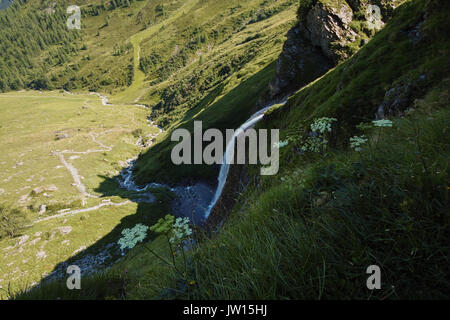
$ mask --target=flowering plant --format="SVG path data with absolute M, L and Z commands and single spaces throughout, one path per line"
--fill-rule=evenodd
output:
M 331 133 L 332 129 L 332 123 L 338 120 L 334 118 L 330 118 L 324 117 L 322 118 L 316 119 L 311 125 L 311 130 L 314 132 L 321 133 L 319 134 Z
M 184 218 L 178 218 L 176 219 L 172 229 L 172 237 L 169 238 L 170 243 L 174 244 L 187 238 L 192 235 L 192 230 L 189 225 L 190 220 L 186 217 Z
M 368 140 L 364 135 L 362 136 L 355 136 L 351 138 L 350 139 L 350 144 L 351 148 L 357 152 L 361 152 L 362 150 L 361 146 L 367 142 Z
M 131 229 L 125 229 L 121 232 L 123 237 L 119 239 L 118 243 L 122 251 L 127 248 L 131 249 L 135 247 L 137 243 L 141 242 L 145 239 L 147 235 L 148 227 L 142 224 L 137 224 L 136 226 Z
M 164 235 L 168 241 L 172 262 L 170 262 L 149 247 L 143 244 L 143 247 L 166 264 L 174 268 L 174 270 L 186 280 L 187 274 L 187 263 L 185 254 L 184 241 L 188 240 L 193 234 L 192 228 L 190 226 L 190 221 L 188 217 L 175 219 L 175 217 L 171 215 L 167 215 L 163 218 L 159 219 L 157 223 L 150 228 L 141 224 L 137 224 L 133 229 L 125 229 L 121 232 L 123 237 L 119 239 L 118 243 L 120 246 L 121 250 L 134 248 L 136 244 L 143 241 L 146 237 L 149 229 L 153 232 Z M 184 263 L 184 272 L 180 272 L 177 265 L 175 257 L 177 253 L 173 248 L 173 244 L 181 250 Z
M 371 122 L 375 125 L 373 126 L 380 127 L 391 127 L 393 126 L 393 122 L 391 120 L 384 119 L 380 120 L 373 121 Z
M 332 123 L 338 120 L 334 118 L 330 118 L 324 117 L 315 120 L 310 127 L 312 132 L 311 132 L 306 140 L 302 145 L 300 149 L 304 152 L 308 152 L 319 153 L 323 151 L 326 151 L 328 143 L 328 136 L 332 131 Z

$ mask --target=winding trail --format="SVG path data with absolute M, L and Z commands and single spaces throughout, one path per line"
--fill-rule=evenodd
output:
M 85 155 L 93 153 L 100 153 L 112 151 L 113 147 L 107 146 L 97 139 L 99 136 L 92 132 L 89 133 L 92 141 L 100 147 L 99 149 L 90 149 L 86 151 L 75 151 L 71 150 L 55 151 L 51 153 L 57 156 L 64 167 L 68 170 L 72 177 L 74 182 L 73 184 L 82 196 L 82 206 L 86 205 L 87 198 L 100 198 L 100 196 L 88 193 L 86 187 L 82 181 L 82 177 L 75 166 L 69 162 L 67 160 L 64 155 Z M 132 202 L 128 200 L 120 203 L 115 203 L 111 202 L 111 199 L 105 199 L 102 203 L 92 207 L 64 212 L 48 217 L 36 220 L 34 223 L 38 223 L 65 216 L 78 214 L 79 213 L 94 211 L 106 206 L 123 206 Z M 163 132 L 162 128 L 154 124 L 152 120 L 148 118 L 149 126 L 158 128 L 158 133 L 147 135 L 146 137 L 151 140 L 151 146 L 153 143 L 153 139 Z M 121 106 L 117 105 L 111 104 L 106 96 L 96 92 L 92 92 L 91 95 L 95 95 L 100 98 L 103 106 Z M 150 194 L 146 194 L 147 198 L 145 201 L 154 201 L 154 197 Z M 85 95 L 85 93 L 74 93 L 67 91 L 63 91 L 67 94 L 72 95 Z M 149 109 L 148 107 L 142 104 L 133 104 L 132 106 Z M 142 142 L 143 138 L 141 136 L 135 144 L 142 147 Z M 102 133 L 106 134 L 114 130 L 109 130 Z M 126 187 L 126 185 L 122 185 L 122 187 Z
M 82 182 L 81 181 L 81 177 L 77 169 L 71 164 L 66 161 L 62 152 L 56 152 L 55 153 L 59 158 L 61 162 L 66 168 L 69 171 L 73 178 L 74 182 L 74 184 L 82 195 L 83 196 L 82 201 L 82 203 L 83 207 L 86 203 L 86 198 L 98 198 L 98 196 L 90 195 L 92 194 L 87 193 L 86 188 Z
M 99 145 L 101 149 L 93 149 L 95 150 L 90 149 L 86 151 L 77 151 L 65 150 L 61 152 L 57 151 L 53 153 L 59 157 L 60 161 L 63 165 L 69 172 L 72 176 L 74 181 L 74 186 L 76 187 L 83 197 L 82 200 L 83 207 L 86 203 L 86 198 L 99 198 L 99 196 L 88 193 L 85 186 L 82 182 L 82 178 L 77 169 L 70 163 L 65 159 L 64 154 L 84 155 L 94 153 L 108 152 L 112 151 L 112 147 L 106 146 L 101 142 L 97 140 L 95 134 L 91 132 L 89 134 L 93 142 Z
M 126 201 L 118 203 L 114 203 L 110 201 L 107 201 L 95 206 L 88 208 L 69 211 L 55 215 L 48 217 L 36 220 L 34 223 L 38 223 L 50 220 L 57 218 L 60 218 L 66 216 L 74 215 L 80 213 L 88 212 L 97 210 L 103 207 L 110 206 L 114 206 L 118 207 L 131 203 L 131 201 Z

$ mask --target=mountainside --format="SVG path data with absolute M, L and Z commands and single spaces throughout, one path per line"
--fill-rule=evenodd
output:
M 263 128 L 281 128 L 280 173 L 273 177 L 260 177 L 256 170 L 250 171 L 249 184 L 245 190 L 235 194 L 236 204 L 226 225 L 211 242 L 224 247 L 215 251 L 207 244 L 198 251 L 196 261 L 208 260 L 206 264 L 198 262 L 196 272 L 199 279 L 199 297 L 241 298 L 250 296 L 254 298 L 369 298 L 373 299 L 400 298 L 443 298 L 448 296 L 449 275 L 445 270 L 445 263 L 450 253 L 446 244 L 449 238 L 448 161 L 449 96 L 448 85 L 449 59 L 448 14 L 449 6 L 438 1 L 411 1 L 396 9 L 392 21 L 356 54 L 319 79 L 294 94 L 285 105 L 272 110 L 259 126 Z M 375 293 L 365 289 L 365 270 L 371 263 L 380 266 L 384 277 L 382 289 Z M 314 134 L 313 126 L 331 119 L 330 131 L 318 136 L 328 141 L 326 146 Z M 232 285 L 211 286 L 219 282 L 222 277 L 234 279 Z M 216 222 L 226 218 L 226 212 L 218 210 L 212 219 Z M 275 282 L 264 281 L 268 273 Z
M 271 85 L 271 96 L 284 92 L 290 92 L 311 82 L 341 61 L 358 51 L 390 18 L 394 9 L 405 1 L 376 1 L 372 2 L 364 1 L 301 1 L 298 13 L 299 20 L 297 25 L 289 31 L 284 47 L 277 64 L 277 78 Z M 375 13 L 366 13 L 370 3 L 380 8 L 379 16 Z M 373 25 L 367 24 L 368 18 L 374 19 Z
M 450 3 L 437 0 L 275 0 L 75 1 L 82 9 L 82 30 L 64 30 L 68 2 L 19 0 L 0 14 L 0 91 L 1 133 L 0 148 L 11 150 L 0 157 L 5 169 L 0 195 L 0 248 L 5 254 L 0 266 L 0 290 L 13 280 L 13 288 L 0 293 L 1 298 L 36 299 L 449 299 L 450 278 L 447 268 L 449 257 L 449 145 Z M 173 130 L 183 128 L 194 133 L 194 121 L 202 121 L 203 129 L 237 129 L 262 107 L 269 107 L 255 129 L 280 129 L 278 174 L 261 176 L 262 165 L 232 165 L 222 193 L 206 221 L 201 221 L 211 202 L 220 165 L 175 165 L 171 160 Z M 83 270 L 82 290 L 68 291 L 64 280 L 66 267 L 79 264 Z M 379 290 L 368 288 L 369 266 L 379 267 L 382 276 Z M 196 225 L 166 214 L 189 217 Z M 24 88 L 43 91 L 17 91 Z
M 236 89 L 236 94 L 225 95 L 216 103 L 209 102 L 214 99 L 215 94 L 208 96 L 193 108 L 193 113 L 207 109 L 196 115 L 194 119 L 203 121 L 204 127 L 221 129 L 235 128 L 251 115 L 248 111 L 240 112 L 243 108 L 255 111 L 259 107 L 272 101 L 280 101 L 289 94 L 316 79 L 338 63 L 358 51 L 390 17 L 395 6 L 400 5 L 401 1 L 381 1 L 377 2 L 383 14 L 380 18 L 380 24 L 376 25 L 373 29 L 366 26 L 366 14 L 367 2 L 352 2 L 302 1 L 297 11 L 298 21 L 294 27 L 289 30 L 282 53 L 275 63 L 265 72 L 259 72 L 255 77 L 248 80 L 250 86 L 254 81 L 262 86 L 250 90 L 241 86 Z M 168 135 L 160 137 L 165 139 L 138 159 L 136 170 L 137 182 L 144 183 L 156 178 L 160 180 L 174 180 L 208 178 L 218 174 L 211 168 L 195 166 L 186 166 L 178 167 L 173 165 L 170 160 L 171 151 L 176 143 L 168 142 Z M 186 128 L 192 132 L 193 127 L 192 118 L 188 117 L 184 122 L 174 128 Z M 153 116 L 159 113 L 160 103 L 153 110 Z M 216 108 L 220 108 L 222 113 L 220 118 L 216 116 Z M 255 40 L 248 45 L 254 49 Z M 168 105 L 165 98 L 161 105 Z M 160 112 L 167 115 L 166 108 Z M 233 109 L 241 105 L 239 110 Z M 179 97 L 186 97 L 183 93 Z M 184 102 L 175 100 L 179 104 Z
M 124 188 L 124 175 L 136 156 L 170 139 L 170 130 L 186 122 L 190 125 L 195 117 L 209 118 L 210 126 L 220 124 L 224 128 L 235 128 L 252 112 L 274 74 L 275 61 L 281 51 L 287 30 L 295 23 L 297 6 L 296 1 L 171 1 L 75 1 L 81 7 L 81 29 L 67 30 L 67 6 L 75 3 L 68 1 L 30 1 L 19 1 L 1 13 L 0 54 L 1 87 L 0 106 L 3 113 L 10 112 L 0 122 L 0 148 L 7 151 L 0 158 L 2 165 L 0 195 L 0 220 L 5 222 L 0 233 L 0 246 L 6 253 L 0 267 L 0 287 L 10 286 L 13 293 L 44 278 L 65 275 L 65 270 L 58 271 L 70 258 L 83 266 L 83 272 L 99 271 L 121 256 L 116 243 L 123 229 L 139 223 L 153 224 L 172 208 L 173 195 L 167 186 L 139 192 L 132 185 Z M 195 169 L 211 179 L 200 185 L 206 202 L 213 191 L 215 168 Z M 159 172 L 143 183 L 165 182 L 176 176 L 176 172 Z M 192 199 L 192 205 L 199 209 L 206 205 L 191 197 L 188 186 L 178 188 L 178 196 Z M 114 123 L 110 117 L 118 117 L 119 109 L 124 109 L 123 117 Z M 147 122 L 147 116 L 166 129 L 154 128 L 154 122 Z M 97 228 L 98 220 L 106 212 L 111 212 Z M 21 91 L 22 88 L 40 90 L 35 92 Z

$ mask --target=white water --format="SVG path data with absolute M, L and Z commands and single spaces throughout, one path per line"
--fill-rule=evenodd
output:
M 234 158 L 236 138 L 243 133 L 248 129 L 252 127 L 264 117 L 265 112 L 273 106 L 277 104 L 284 104 L 287 102 L 285 101 L 281 103 L 275 103 L 268 106 L 260 110 L 253 115 L 243 124 L 236 130 L 233 136 L 227 144 L 225 153 L 223 158 L 224 160 L 221 166 L 220 172 L 218 178 L 218 184 L 217 189 L 213 198 L 205 213 L 205 219 L 207 219 L 220 197 L 222 193 L 227 180 L 228 175 L 230 166 Z
M 235 143 L 237 138 L 248 129 L 252 127 L 264 117 L 266 111 L 277 104 L 285 104 L 286 100 L 280 103 L 274 103 L 265 107 L 254 114 L 243 124 L 236 130 L 233 136 L 227 144 L 223 159 L 224 159 L 218 178 L 218 185 L 214 196 L 205 211 L 204 218 L 206 220 L 222 194 L 228 176 L 230 165 L 233 162 L 235 149 Z M 137 186 L 133 179 L 133 169 L 135 165 L 136 158 L 127 161 L 128 167 L 123 169 L 119 182 L 121 187 L 130 191 L 145 192 L 149 189 L 153 188 L 164 187 L 179 195 L 189 190 L 199 186 L 181 186 L 173 188 L 169 187 L 168 185 L 156 183 L 150 183 L 142 187 Z M 101 99 L 104 106 L 114 106 L 108 102 L 108 98 L 96 92 L 90 94 L 96 95 Z M 148 120 L 150 126 L 156 126 L 149 117 Z M 145 105 L 135 104 L 135 106 L 147 108 Z M 159 132 L 158 134 L 162 132 L 162 129 L 158 126 Z M 151 198 L 152 198 L 151 192 L 146 194 Z M 72 94 L 69 91 L 65 93 Z
M 136 158 L 134 158 L 127 161 L 128 167 L 124 168 L 123 169 L 121 175 L 121 179 L 119 179 L 119 183 L 121 187 L 121 188 L 125 189 L 129 191 L 143 192 L 148 190 L 149 189 L 154 188 L 158 188 L 162 187 L 164 188 L 168 188 L 172 191 L 175 189 L 171 188 L 167 185 L 157 183 L 153 183 L 145 184 L 147 185 L 141 187 L 137 185 L 136 184 L 133 179 L 133 170 L 136 162 Z
M 226 149 L 218 178 L 218 185 L 215 193 L 210 203 L 204 213 L 203 218 L 206 220 L 219 199 L 222 193 L 227 180 L 230 166 L 234 157 L 236 139 L 248 129 L 252 127 L 263 118 L 266 111 L 276 104 L 276 102 L 260 110 L 254 114 L 243 124 L 236 130 L 232 138 L 227 143 Z M 180 186 L 172 188 L 167 185 L 155 183 L 151 183 L 141 187 L 136 185 L 133 179 L 133 170 L 136 162 L 136 158 L 126 161 L 130 165 L 122 171 L 120 182 L 121 187 L 133 191 L 144 192 L 152 188 L 161 187 L 165 187 L 179 195 L 183 194 L 190 191 L 190 189 L 195 189 L 196 186 Z M 285 104 L 285 101 L 279 104 Z

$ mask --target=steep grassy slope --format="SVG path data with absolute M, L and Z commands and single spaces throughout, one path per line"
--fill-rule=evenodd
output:
M 153 113 L 165 125 L 189 125 L 194 117 L 205 119 L 205 123 L 223 128 L 235 127 L 247 117 L 274 74 L 274 63 L 281 49 L 285 34 L 295 20 L 296 6 L 294 1 L 175 1 L 122 1 L 105 4 L 100 1 L 58 1 L 20 1 L 0 15 L 4 27 L 1 34 L 4 47 L 0 67 L 2 92 L 24 88 L 41 89 L 62 88 L 73 92 L 53 91 L 45 92 L 23 91 L 9 92 L 0 96 L 1 126 L 0 150 L 6 150 L 0 160 L 4 167 L 0 174 L 1 222 L 6 218 L 3 208 L 20 207 L 33 225 L 14 237 L 1 238 L 0 245 L 4 258 L 0 264 L 0 289 L 9 288 L 14 292 L 40 280 L 68 261 L 77 261 L 90 268 L 86 263 L 92 254 L 102 260 L 105 248 L 117 241 L 123 228 L 142 222 L 150 224 L 168 210 L 170 200 L 164 190 L 154 190 L 156 204 L 129 203 L 136 200 L 136 194 L 118 189 L 117 177 L 125 161 L 144 150 L 135 144 L 138 138 L 156 133 L 156 128 L 148 127 L 146 119 L 150 111 L 130 104 L 138 101 L 154 106 L 160 103 L 170 105 L 170 110 L 164 107 Z M 80 31 L 66 30 L 66 6 L 75 3 L 82 8 L 82 27 Z M 90 89 L 111 93 L 110 101 L 121 105 L 104 106 L 96 95 L 86 93 Z M 158 64 L 162 69 L 156 70 L 144 62 L 156 51 L 165 61 Z M 172 89 L 180 91 L 185 103 L 174 102 L 170 93 Z M 199 86 L 190 92 L 185 79 Z M 203 29 L 199 43 L 193 29 Z M 170 77 L 162 76 L 171 65 Z M 162 175 L 149 177 L 154 181 Z M 172 59 L 181 59 L 176 64 Z
M 292 2 L 260 2 L 251 1 L 245 5 L 241 1 L 239 6 L 233 3 L 208 5 L 202 4 L 202 9 L 195 8 L 193 16 L 189 15 L 173 24 L 160 36 L 167 41 L 171 56 L 166 60 L 160 57 L 148 67 L 152 86 L 148 95 L 144 95 L 141 101 L 158 102 L 153 108 L 152 118 L 168 129 L 167 133 L 160 136 L 157 145 L 138 159 L 136 170 L 137 181 L 141 183 L 157 180 L 179 181 L 185 178 L 212 178 L 216 172 L 215 167 L 189 166 L 175 167 L 170 160 L 170 154 L 174 144 L 170 142 L 171 130 L 182 127 L 192 131 L 194 120 L 203 122 L 203 128 L 215 127 L 219 129 L 236 128 L 255 111 L 261 98 L 265 96 L 269 83 L 275 75 L 275 62 L 281 50 L 285 33 L 295 20 L 296 6 L 288 5 Z M 186 40 L 185 48 L 173 40 L 173 33 L 181 28 L 178 24 L 186 25 L 185 20 L 199 19 L 215 9 L 233 13 L 224 18 L 216 17 L 208 18 L 201 28 L 188 28 L 181 34 Z M 150 53 L 151 57 L 167 51 L 158 43 L 163 42 L 159 37 L 147 41 L 158 54 Z M 204 35 L 209 25 L 214 25 L 212 33 L 218 38 Z M 146 61 L 144 48 L 141 61 Z M 265 10 L 270 12 L 263 16 Z
M 318 18 L 314 16 L 301 24 L 303 28 L 293 28 L 289 33 L 297 34 L 308 33 L 307 27 L 319 34 L 310 35 L 308 39 L 291 44 L 291 50 L 296 51 L 295 47 L 308 46 L 304 51 L 297 52 L 298 57 L 283 64 L 277 63 L 267 64 L 278 55 L 279 34 L 283 31 L 289 13 L 282 9 L 288 4 L 279 1 L 273 2 L 262 3 L 258 10 L 249 10 L 255 6 L 252 1 L 246 6 L 230 7 L 234 13 L 218 24 L 217 18 L 212 18 L 199 27 L 187 29 L 185 38 L 189 40 L 183 48 L 176 45 L 171 57 L 167 60 L 160 53 L 167 51 L 165 40 L 163 47 L 153 40 L 154 51 L 149 57 L 141 59 L 141 66 L 150 73 L 149 79 L 158 78 L 152 82 L 162 81 L 150 95 L 156 101 L 160 100 L 153 108 L 152 118 L 156 119 L 161 125 L 169 125 L 167 135 L 160 136 L 161 142 L 139 158 L 135 172 L 138 182 L 142 183 L 158 179 L 172 182 L 187 179 L 213 178 L 217 173 L 216 167 L 208 166 L 176 166 L 171 163 L 170 154 L 175 144 L 169 141 L 172 128 L 186 128 L 192 132 L 193 120 L 203 121 L 203 128 L 235 128 L 250 116 L 262 100 L 268 101 L 269 92 L 273 93 L 274 87 L 278 80 L 273 78 L 275 73 L 279 79 L 281 73 L 296 72 L 299 65 L 304 66 L 299 76 L 304 81 L 284 80 L 291 83 L 287 87 L 298 89 L 299 85 L 317 78 L 334 64 L 325 62 L 330 58 L 318 59 L 305 57 L 304 53 L 323 55 L 320 49 L 316 49 L 317 43 L 313 42 L 314 38 L 320 37 L 319 43 L 325 43 L 335 55 L 344 58 L 355 52 L 376 31 L 367 29 L 365 16 L 360 12 L 365 10 L 366 6 L 352 3 L 353 11 L 346 1 L 302 1 L 300 10 L 296 9 L 300 19 L 304 19 L 301 13 L 312 9 L 314 4 L 321 5 Z M 188 59 L 190 53 L 195 53 L 193 62 L 179 71 L 174 71 L 183 61 Z M 170 30 L 179 28 L 176 24 L 167 31 L 169 47 L 174 47 Z M 196 11 L 196 17 L 199 12 L 210 12 L 216 7 L 209 5 Z M 288 90 L 278 92 L 277 100 L 281 100 Z M 383 19 L 387 22 L 391 14 L 385 9 Z M 235 30 L 232 38 L 226 38 L 227 30 Z M 383 2 L 382 8 L 390 8 L 392 2 Z M 206 33 L 205 28 L 211 25 L 214 32 Z M 261 66 L 268 67 L 252 76 Z M 339 19 L 334 17 L 335 13 L 341 11 Z M 334 32 L 339 33 L 339 37 L 334 41 Z M 326 23 L 326 31 L 319 28 Z M 340 29 L 335 25 L 345 25 Z M 216 46 L 211 48 L 211 44 L 215 42 Z M 320 15 L 327 16 L 321 20 Z
M 448 132 L 450 121 L 448 84 L 450 32 L 447 18 L 450 7 L 440 1 L 411 0 L 397 9 L 391 22 L 354 56 L 295 94 L 285 106 L 271 110 L 259 127 L 281 129 L 281 136 L 288 144 L 281 149 L 280 172 L 277 176 L 260 178 L 258 168 L 250 167 L 251 183 L 238 199 L 229 219 L 217 234 L 205 238 L 199 231 L 196 248 L 188 252 L 188 273 L 182 278 L 157 260 L 140 244 L 120 262 L 102 276 L 84 279 L 86 288 L 79 292 L 67 292 L 61 283 L 50 284 L 18 298 L 93 297 L 134 298 L 269 299 L 355 299 L 448 298 L 450 281 L 447 269 L 449 255 L 449 233 L 448 162 L 450 142 Z M 311 123 L 322 117 L 336 117 L 326 148 L 318 153 L 302 149 L 306 141 L 312 141 Z M 371 265 L 379 265 L 382 271 L 382 290 L 370 291 L 366 288 L 367 269 Z M 358 152 L 349 146 L 350 136 L 364 134 L 367 140 Z M 377 112 L 392 120 L 392 127 L 375 127 L 372 123 Z M 167 258 L 171 256 L 160 240 L 144 244 Z
M 189 111 L 184 121 L 178 126 L 174 128 L 187 128 L 192 134 L 194 121 L 201 121 L 205 130 L 208 128 L 216 128 L 222 130 L 237 127 L 248 119 L 252 113 L 256 111 L 256 107 L 259 99 L 266 91 L 270 82 L 273 78 L 275 74 L 275 64 L 272 63 L 252 77 L 245 81 L 216 101 L 214 101 L 215 96 L 222 87 L 219 88 L 193 109 Z M 161 181 L 178 182 L 188 178 L 197 179 L 214 179 L 217 175 L 217 171 L 215 166 L 200 165 L 191 165 L 175 166 L 171 160 L 171 152 L 176 143 L 170 141 L 171 131 L 168 131 L 159 137 L 162 141 L 146 152 L 139 157 L 135 171 L 136 178 L 139 183 L 143 183 L 157 180 Z M 205 106 L 209 107 L 204 111 Z M 220 117 L 216 116 L 220 113 Z
M 282 136 L 290 144 L 281 150 L 280 174 L 274 177 L 258 179 L 258 183 L 250 186 L 235 209 L 230 221 L 217 237 L 200 247 L 194 258 L 198 289 L 193 295 L 198 298 L 367 298 L 375 299 L 398 298 L 447 298 L 449 280 L 446 268 L 449 253 L 448 151 L 449 104 L 448 79 L 449 65 L 448 6 L 436 1 L 411 1 L 399 8 L 390 24 L 356 55 L 292 97 L 285 106 L 273 111 L 261 126 L 268 128 L 281 128 Z M 302 151 L 301 147 L 307 139 L 312 121 L 322 117 L 334 117 L 338 120 L 333 127 L 328 151 L 318 154 Z M 375 128 L 364 131 L 369 140 L 360 153 L 348 149 L 349 137 L 358 133 L 356 124 L 373 121 L 380 105 L 394 122 L 392 128 Z M 365 286 L 367 266 L 375 264 L 382 268 L 382 290 L 371 292 Z M 409 95 L 397 89 L 394 100 L 385 92 L 406 85 L 413 87 Z M 391 103 L 407 99 L 405 105 Z M 409 114 L 403 119 L 394 118 L 401 114 Z
M 154 86 L 172 77 L 172 81 L 157 88 L 161 90 L 175 84 L 192 73 L 192 69 L 177 77 L 173 74 L 198 61 L 201 55 L 203 60 L 221 57 L 224 63 L 243 55 L 225 42 L 234 38 L 239 33 L 254 36 L 253 24 L 264 21 L 275 15 L 291 9 L 295 11 L 295 1 L 269 1 L 255 0 L 219 2 L 194 0 L 165 2 L 161 0 L 153 1 L 134 0 L 130 1 L 119 0 L 107 3 L 98 0 L 58 1 L 60 2 L 31 0 L 17 2 L 7 10 L 0 12 L 2 24 L 2 41 L 5 50 L 14 48 L 15 44 L 10 42 L 14 37 L 22 47 L 18 59 L 30 63 L 36 68 L 38 62 L 43 63 L 42 69 L 34 71 L 25 69 L 21 70 L 23 78 L 21 84 L 11 88 L 9 81 L 1 89 L 6 91 L 10 89 L 29 87 L 40 73 L 45 82 L 42 87 L 64 88 L 68 90 L 85 89 L 113 92 L 120 91 L 126 88 L 135 80 L 135 89 L 143 90 L 139 94 L 133 90 L 127 90 L 117 96 L 117 102 L 132 102 L 137 98 L 143 98 L 141 94 L 149 94 L 148 101 L 159 102 Z M 67 30 L 66 21 L 70 14 L 66 14 L 66 8 L 73 4 L 80 5 L 82 14 L 80 30 Z M 18 72 L 19 65 L 9 66 L 6 60 L 3 67 L 10 72 Z M 276 20 L 278 25 L 289 21 L 293 16 L 285 15 Z M 274 29 L 276 25 L 266 23 L 255 28 L 260 29 L 267 27 Z M 264 38 L 274 33 L 267 32 L 259 35 L 255 38 Z M 2 59 L 13 59 L 9 54 L 3 54 Z M 203 69 L 210 68 L 205 65 Z

